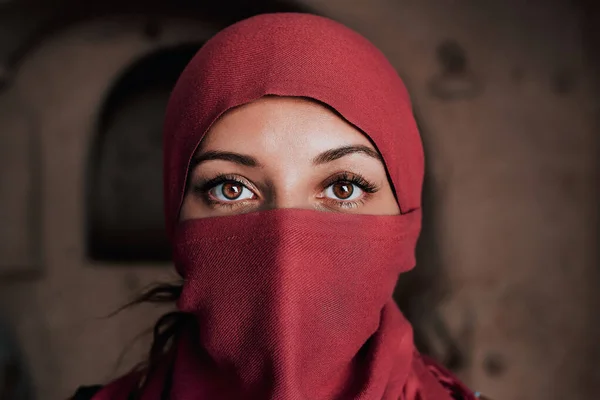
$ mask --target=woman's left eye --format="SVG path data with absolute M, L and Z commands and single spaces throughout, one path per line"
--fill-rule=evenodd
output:
M 339 181 L 330 185 L 326 188 L 324 192 L 324 196 L 335 200 L 344 201 L 351 201 L 355 200 L 359 198 L 363 195 L 364 191 L 357 185 L 353 183 L 345 181 Z

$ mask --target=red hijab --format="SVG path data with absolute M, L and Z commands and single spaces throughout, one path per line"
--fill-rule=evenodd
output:
M 177 308 L 195 317 L 199 328 L 180 335 L 162 365 L 148 376 L 141 398 L 145 400 L 264 399 L 290 400 L 347 399 L 379 399 L 432 400 L 473 399 L 473 394 L 445 370 L 422 357 L 414 348 L 411 328 L 391 298 L 398 274 L 414 267 L 414 249 L 420 228 L 420 199 L 424 165 L 421 143 L 408 94 L 400 78 L 381 52 L 360 35 L 329 19 L 305 14 L 269 14 L 250 18 L 227 28 L 205 44 L 184 71 L 174 89 L 167 110 L 164 134 L 165 208 L 167 228 L 173 244 L 176 269 L 185 280 Z M 205 133 L 224 112 L 267 95 L 306 97 L 327 104 L 369 137 L 383 157 L 402 214 L 395 216 L 375 216 L 288 209 L 178 222 L 190 161 Z M 95 399 L 126 399 L 138 376 L 131 374 L 108 385 Z

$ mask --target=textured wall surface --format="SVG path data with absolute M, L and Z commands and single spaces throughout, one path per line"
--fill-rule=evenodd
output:
M 134 338 L 148 328 L 164 310 L 142 309 L 105 319 L 106 315 L 125 303 L 150 283 L 174 280 L 174 275 L 167 265 L 105 265 L 87 260 L 85 253 L 85 192 L 89 157 L 98 122 L 100 108 L 111 86 L 119 77 L 123 69 L 153 50 L 187 41 L 202 41 L 213 32 L 201 24 L 188 24 L 178 21 L 166 22 L 161 40 L 149 41 L 142 35 L 143 24 L 141 20 L 127 19 L 80 26 L 58 34 L 42 43 L 23 63 L 11 87 L 1 95 L 4 101 L 18 97 L 34 116 L 41 148 L 41 215 L 43 258 L 40 275 L 31 279 L 12 278 L 1 285 L 0 296 L 5 313 L 13 323 L 29 360 L 40 399 L 63 399 L 79 385 L 104 381 L 141 360 L 149 344 L 143 339 L 130 346 Z M 15 161 L 16 165 L 2 165 L 2 170 L 19 168 L 19 157 L 2 158 L 3 163 Z M 0 198 L 3 208 L 11 208 L 7 201 L 21 201 L 16 196 Z M 117 359 L 130 347 L 119 368 Z M 11 229 L 17 232 L 24 227 L 15 224 Z M 1 129 L 3 136 L 10 132 Z
M 434 215 L 426 227 L 431 245 L 423 250 L 425 258 L 435 251 L 436 271 L 424 262 L 423 268 L 433 278 L 442 277 L 443 298 L 432 302 L 464 358 L 459 373 L 469 384 L 499 400 L 593 399 L 600 389 L 589 373 L 598 367 L 596 336 L 600 324 L 595 314 L 597 276 L 596 181 L 594 101 L 590 67 L 586 65 L 579 14 L 567 1 L 562 2 L 474 1 L 390 1 L 303 0 L 305 4 L 360 31 L 380 47 L 405 78 L 415 100 L 427 148 L 429 172 L 428 210 Z M 87 260 L 85 252 L 85 191 L 89 156 L 97 129 L 100 109 L 108 91 L 126 67 L 156 49 L 191 40 L 200 42 L 213 32 L 206 24 L 165 20 L 160 37 L 148 41 L 142 21 L 131 17 L 81 24 L 47 38 L 27 54 L 8 88 L 0 93 L 0 143 L 15 149 L 7 157 L 0 148 L 1 210 L 23 210 L 29 196 L 39 196 L 32 206 L 40 219 L 24 225 L 25 216 L 6 214 L 0 233 L 19 243 L 0 248 L 5 265 L 12 256 L 16 269 L 38 270 L 36 275 L 0 279 L 0 306 L 18 334 L 41 399 L 65 398 L 78 385 L 102 382 L 141 359 L 148 340 L 135 342 L 119 367 L 116 362 L 135 337 L 150 325 L 163 310 L 142 308 L 107 319 L 102 318 L 151 282 L 175 278 L 165 264 L 107 265 Z M 25 257 L 39 242 L 41 259 Z M 25 185 L 4 195 L 9 180 Z M 37 142 L 36 153 L 21 132 L 31 134 Z M 29 115 L 31 125 L 23 124 L 18 115 Z

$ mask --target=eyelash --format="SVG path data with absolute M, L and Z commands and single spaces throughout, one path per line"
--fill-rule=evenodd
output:
M 342 172 L 327 179 L 322 185 L 321 190 L 324 190 L 336 183 L 345 182 L 355 185 L 363 191 L 364 195 L 359 199 L 351 201 L 338 200 L 327 198 L 327 201 L 333 202 L 337 206 L 341 208 L 351 209 L 362 205 L 369 196 L 380 189 L 378 186 L 370 182 L 362 176 L 358 174 L 346 172 Z M 229 182 L 236 182 L 244 186 L 253 192 L 255 192 L 254 186 L 246 179 L 237 175 L 221 174 L 209 180 L 194 185 L 193 191 L 199 194 L 208 205 L 230 208 L 234 208 L 245 201 L 222 202 L 211 198 L 208 192 L 218 185 Z
M 362 190 L 367 193 L 375 193 L 379 188 L 374 184 L 365 179 L 364 177 L 358 174 L 346 172 L 342 172 L 331 177 L 326 180 L 322 186 L 322 190 L 336 183 L 342 182 L 346 182 L 354 184 Z
M 360 199 L 349 201 L 339 200 L 328 198 L 326 200 L 341 208 L 350 209 L 363 205 L 370 195 L 378 191 L 379 187 L 365 179 L 364 177 L 358 174 L 346 172 L 342 172 L 327 179 L 323 184 L 321 190 L 324 190 L 334 184 L 342 182 L 346 182 L 355 185 L 365 193 Z
M 200 195 L 205 202 L 210 205 L 228 208 L 233 208 L 244 202 L 242 199 L 242 201 L 222 202 L 212 198 L 209 194 L 210 190 L 211 190 L 218 185 L 229 182 L 235 182 L 245 186 L 254 193 L 255 190 L 252 184 L 246 179 L 236 175 L 224 174 L 220 174 L 214 178 L 200 183 L 194 186 L 193 190 Z

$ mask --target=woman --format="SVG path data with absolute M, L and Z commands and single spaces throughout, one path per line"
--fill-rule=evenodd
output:
M 420 196 L 424 166 L 421 143 L 405 86 L 382 54 L 364 38 L 329 19 L 303 14 L 271 14 L 254 17 L 231 26 L 210 40 L 190 62 L 175 87 L 167 109 L 164 136 L 166 225 L 173 245 L 175 265 L 184 283 L 167 291 L 156 290 L 143 298 L 161 300 L 167 292 L 176 298 L 179 311 L 158 322 L 148 364 L 102 388 L 92 398 L 96 400 L 144 399 L 380 399 L 431 400 L 472 399 L 476 396 L 443 368 L 420 355 L 414 347 L 411 328 L 391 298 L 398 274 L 414 267 L 414 249 L 420 227 Z

